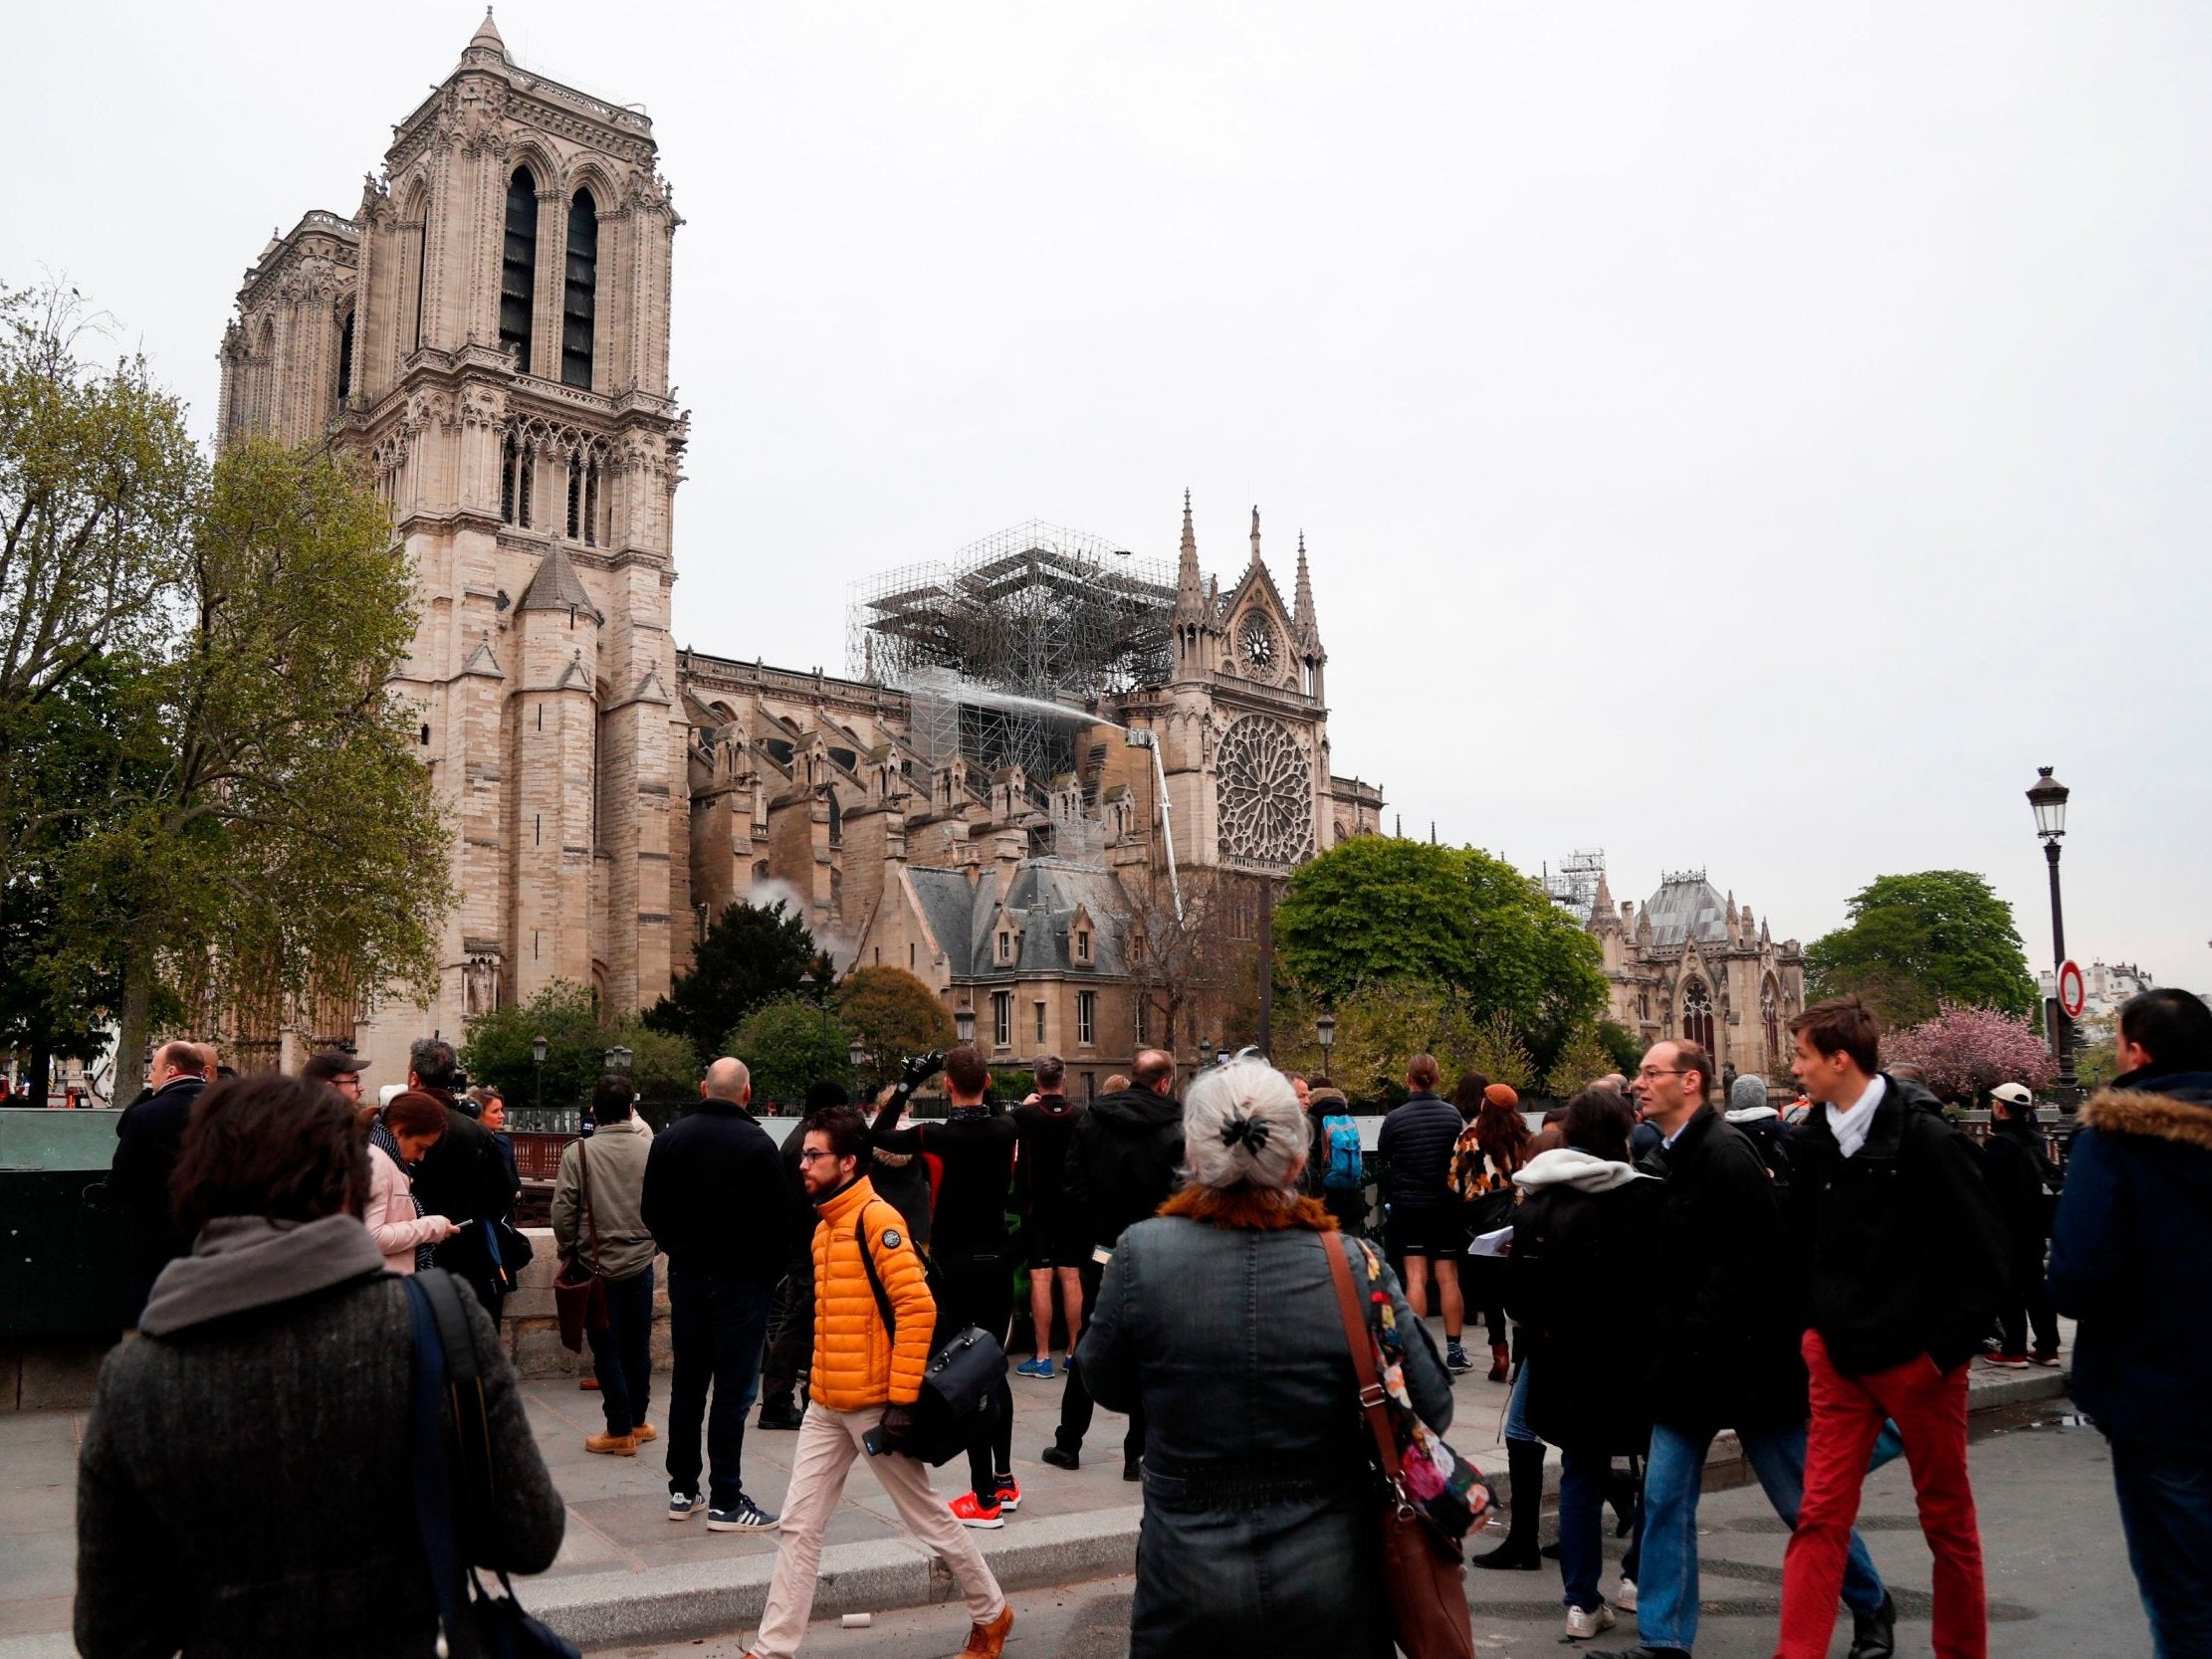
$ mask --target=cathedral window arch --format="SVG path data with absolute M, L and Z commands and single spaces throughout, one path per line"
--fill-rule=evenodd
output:
M 516 356 L 520 370 L 531 372 L 532 324 L 535 299 L 539 206 L 536 180 L 528 166 L 518 166 L 510 176 L 505 209 L 499 329 L 499 344 Z
M 1709 1055 L 1714 1051 L 1714 1029 L 1713 1004 L 1710 992 L 1701 980 L 1693 978 L 1686 981 L 1682 993 L 1681 1033 L 1684 1039 L 1701 1044 Z
M 592 386 L 596 276 L 598 257 L 598 211 L 590 189 L 579 188 L 570 201 L 565 239 L 560 375 L 562 383 L 588 391 Z
M 354 368 L 356 306 L 348 304 L 343 312 L 339 333 L 337 371 L 337 400 L 341 408 L 351 393 Z

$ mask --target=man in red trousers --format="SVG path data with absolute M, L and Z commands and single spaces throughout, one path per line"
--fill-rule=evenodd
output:
M 1872 1452 L 1886 1420 L 1897 1423 L 1917 1497 L 1920 1525 L 1933 1557 L 1933 1649 L 1939 1659 L 1987 1659 L 1987 1620 L 1983 1565 L 1966 1453 L 1967 1372 L 2006 1291 L 2005 1227 L 1970 1143 L 1941 1118 L 1935 1100 L 1921 1086 L 1880 1073 L 1877 1016 L 1853 995 L 1809 1007 L 1790 1022 L 1796 1053 L 1792 1069 L 1816 1107 L 1791 1137 L 1791 1197 L 1810 1257 L 1805 1353 L 1812 1405 L 1803 1505 L 1785 1555 L 1781 1628 L 1775 1659 L 1823 1659 L 1829 1650 L 1850 1538 Z

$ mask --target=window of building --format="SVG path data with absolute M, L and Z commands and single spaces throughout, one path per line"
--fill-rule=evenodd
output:
M 1148 1041 L 1148 1001 L 1140 994 L 1135 1003 L 1135 1041 L 1140 1047 Z
M 503 251 L 499 337 L 501 346 L 514 353 L 523 372 L 531 371 L 532 315 L 534 308 L 538 227 L 538 199 L 535 179 L 527 167 L 518 167 L 510 177 L 507 199 Z
M 337 396 L 341 405 L 351 392 L 352 383 L 356 310 L 350 307 L 344 314 L 340 334 L 337 379 Z
M 1011 993 L 1006 991 L 993 992 L 994 1032 L 995 1047 L 1002 1049 L 1011 1047 Z
M 1080 1046 L 1092 1046 L 1095 1042 L 1095 1012 L 1096 992 L 1085 990 L 1077 993 L 1077 1041 Z
M 1077 931 L 1074 936 L 1075 957 L 1078 962 L 1087 963 L 1091 960 L 1092 939 L 1088 930 Z
M 1084 1072 L 1082 1077 L 1083 1097 L 1087 1103 L 1096 1100 L 1096 1074 L 1092 1072 Z
M 1702 1045 L 1710 1056 L 1713 1051 L 1713 1012 L 1710 994 L 1702 982 L 1692 978 L 1684 988 L 1682 1006 L 1682 1034 L 1684 1038 Z
M 997 955 L 1000 962 L 1011 961 L 1011 932 L 1001 931 L 997 934 Z
M 1042 1046 L 1046 1039 L 1047 1003 L 1041 1000 L 1034 1002 L 1034 1036 L 1037 1043 Z
M 917 945 L 914 941 L 910 941 L 909 948 L 909 970 L 914 969 L 917 965 Z
M 588 190 L 578 190 L 570 202 L 566 237 L 560 376 L 562 383 L 589 391 L 592 381 L 596 265 L 598 243 L 596 207 Z

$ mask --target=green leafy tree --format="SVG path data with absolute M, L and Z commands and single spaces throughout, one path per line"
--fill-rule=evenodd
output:
M 1477 1027 L 1468 1052 L 1467 1069 L 1479 1071 L 1493 1082 L 1504 1083 L 1521 1093 L 1533 1088 L 1538 1071 L 1510 1016 L 1502 1010 L 1495 1010 Z
M 1864 997 L 1889 1027 L 1913 1025 L 1934 1018 L 1941 1003 L 1954 1002 L 2026 1017 L 2035 1013 L 2040 999 L 2009 905 L 1995 895 L 1981 876 L 1963 871 L 1938 870 L 1877 878 L 1850 901 L 1848 925 L 1813 941 L 1805 955 L 1815 997 L 1854 993 Z
M 815 941 L 802 920 L 780 901 L 768 908 L 733 902 L 714 918 L 695 951 L 691 970 L 675 975 L 671 990 L 644 1015 L 653 1030 L 687 1037 L 701 1056 L 712 1057 L 726 1051 L 717 1046 L 755 1010 L 774 999 L 797 992 L 817 959 Z
M 831 1002 L 839 1017 L 863 1045 L 868 1055 L 861 1069 L 860 1083 L 868 1091 L 895 1080 L 907 1058 L 949 1048 L 956 1038 L 953 1018 L 923 980 L 897 966 L 871 965 L 857 968 L 838 985 Z
M 756 1099 L 797 1102 L 813 1082 L 827 1080 L 851 1086 L 854 1078 L 850 1059 L 851 1031 L 835 1014 L 807 997 L 792 995 L 776 998 L 750 1013 L 721 1050 L 744 1060 L 751 1071 Z
M 1624 1076 L 1633 1078 L 1639 1069 L 1646 1046 L 1638 1036 L 1618 1021 L 1606 1019 L 1599 1022 L 1596 1029 L 1599 1040 L 1613 1063 L 1607 1070 L 1620 1071 Z
M 572 982 L 556 979 L 525 1003 L 495 1008 L 470 1021 L 460 1061 L 473 1081 L 497 1087 L 512 1106 L 573 1107 L 583 1101 L 602 1070 L 604 1052 L 614 1041 L 601 1026 L 590 990 Z M 542 1070 L 534 1059 L 534 1041 L 542 1036 L 547 1041 L 547 1057 Z
M 1390 1107 L 1406 1099 L 1405 1076 L 1407 1062 L 1424 1051 L 1436 1057 L 1443 1074 L 1442 1086 L 1447 1092 L 1463 1070 L 1480 1069 L 1474 1058 L 1481 1040 L 1481 1026 L 1451 989 L 1429 980 L 1395 979 L 1361 986 L 1339 1000 L 1332 1011 L 1336 1022 L 1328 1064 L 1329 1075 L 1353 1103 Z M 1320 1058 L 1316 1022 L 1323 1005 L 1311 993 L 1295 988 L 1277 1001 L 1274 1050 L 1278 1061 L 1318 1067 Z
M 116 792 L 63 870 L 63 917 L 76 972 L 120 967 L 120 1056 L 140 1053 L 158 996 L 173 990 L 202 1030 L 278 1024 L 309 999 L 337 995 L 372 1006 L 396 987 L 426 995 L 437 974 L 450 843 L 414 745 L 415 711 L 392 696 L 387 683 L 406 658 L 414 628 L 410 570 L 374 489 L 357 469 L 323 452 L 252 440 L 225 452 L 195 513 L 187 566 L 165 605 L 173 624 L 160 656 L 126 690 L 137 717 L 136 785 Z
M 629 1074 L 644 1101 L 677 1102 L 695 1096 L 701 1073 L 697 1056 L 686 1039 L 648 1029 L 636 1016 L 606 1025 L 588 988 L 557 979 L 526 1002 L 491 1010 L 471 1020 L 460 1057 L 472 1080 L 497 1087 L 512 1106 L 575 1107 L 585 1100 L 604 1069 L 606 1050 L 619 1046 L 632 1050 Z M 534 1057 L 534 1042 L 542 1036 L 547 1041 L 547 1057 L 542 1072 Z
M 183 405 L 153 382 L 143 357 L 125 357 L 110 369 L 87 361 L 99 331 L 89 324 L 75 291 L 53 287 L 40 294 L 0 291 L 0 886 L 13 887 L 23 853 L 37 861 L 41 837 L 62 826 L 82 831 L 86 802 L 25 765 L 25 749 L 52 731 L 50 704 L 99 661 L 152 662 L 164 655 L 175 591 L 183 577 L 192 522 L 204 491 L 205 465 L 188 432 Z
M 1577 1028 L 1563 1045 L 1545 1076 L 1544 1092 L 1553 1099 L 1564 1101 L 1616 1068 L 1613 1055 L 1601 1039 L 1594 1023 Z
M 1364 985 L 1406 980 L 1442 986 L 1473 1011 L 1505 1013 L 1539 1062 L 1552 1061 L 1573 1030 L 1602 1011 L 1606 992 L 1600 945 L 1527 875 L 1481 851 L 1383 837 L 1359 837 L 1341 844 L 1295 871 L 1275 915 L 1278 973 L 1332 1006 Z

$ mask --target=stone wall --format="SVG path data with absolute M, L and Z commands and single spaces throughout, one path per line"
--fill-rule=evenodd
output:
M 521 1275 L 518 1289 L 508 1297 L 504 1307 L 503 1338 L 520 1375 L 526 1379 L 574 1375 L 589 1371 L 589 1348 L 571 1354 L 560 1343 L 552 1287 L 557 1264 L 550 1228 L 528 1228 L 523 1230 L 535 1249 L 534 1259 Z M 654 1368 L 665 1371 L 670 1365 L 666 1257 L 655 1258 L 654 1326 L 651 1346 Z

